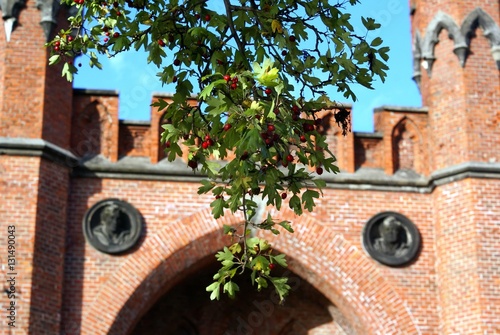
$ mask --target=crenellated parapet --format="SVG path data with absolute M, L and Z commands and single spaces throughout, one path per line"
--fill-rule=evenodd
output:
M 389 176 L 428 176 L 430 172 L 428 168 L 429 156 L 427 138 L 427 108 L 407 108 L 386 106 L 375 110 L 375 133 L 351 132 L 342 135 L 342 128 L 335 122 L 334 111 L 323 111 L 321 115 L 322 123 L 319 130 L 325 133 L 330 148 L 337 158 L 337 163 L 342 172 L 350 174 L 362 173 L 368 171 Z M 72 152 L 83 161 L 88 161 L 96 158 L 103 159 L 112 164 L 125 160 L 129 162 L 135 160 L 154 165 L 167 162 L 160 139 L 164 120 L 158 109 L 152 108 L 150 121 L 130 121 L 118 119 L 118 94 L 113 91 L 75 90 L 75 94 L 72 127 Z M 184 155 L 177 162 L 186 165 L 188 154 L 187 148 L 183 148 Z M 170 95 L 158 94 L 153 97 L 153 101 L 162 98 L 168 100 Z M 191 103 L 196 104 L 194 96 Z

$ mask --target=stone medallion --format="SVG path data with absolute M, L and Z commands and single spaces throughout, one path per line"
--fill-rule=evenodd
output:
M 83 220 L 83 229 L 85 237 L 89 244 L 99 251 L 110 254 L 116 254 L 125 252 L 131 249 L 139 240 L 142 230 L 142 222 L 140 214 L 133 206 L 126 202 L 118 199 L 105 199 L 94 204 L 86 213 Z
M 421 239 L 417 228 L 408 218 L 401 214 L 393 212 L 382 212 L 371 218 L 366 224 L 362 233 L 362 243 L 364 248 L 369 255 L 377 261 L 383 264 L 391 266 L 402 266 L 414 260 L 419 252 Z

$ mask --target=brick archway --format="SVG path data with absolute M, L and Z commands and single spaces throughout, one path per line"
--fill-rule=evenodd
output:
M 361 334 L 420 334 L 404 301 L 397 293 L 390 283 L 382 277 L 376 267 L 363 253 L 330 227 L 321 226 L 313 217 L 305 215 L 297 219 L 291 211 L 284 210 L 279 217 L 293 219 L 296 234 L 282 234 L 272 240 L 275 248 L 288 255 L 290 262 L 290 270 L 307 280 L 336 305 Z M 158 234 L 148 237 L 141 249 L 131 256 L 102 286 L 98 297 L 83 316 L 82 321 L 81 334 L 128 334 L 145 311 L 149 309 L 159 296 L 175 285 L 185 272 L 193 265 L 218 251 L 227 242 L 221 232 L 222 224 L 235 224 L 242 219 L 229 216 L 216 222 L 213 218 L 208 208 L 174 225 L 167 225 Z M 176 236 L 175 230 L 181 226 L 193 233 L 190 241 L 179 237 L 170 240 L 167 236 Z M 115 287 L 121 287 L 122 291 L 116 291 Z M 170 241 L 169 246 L 163 241 Z

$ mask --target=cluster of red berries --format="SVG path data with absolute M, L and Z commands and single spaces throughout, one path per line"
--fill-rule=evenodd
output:
M 74 3 L 82 5 L 82 3 L 83 5 L 85 1 L 83 0 L 74 0 Z
M 223 76 L 224 80 L 227 82 L 231 89 L 233 89 L 233 90 L 237 88 L 239 80 L 236 76 L 231 78 L 231 76 L 227 74 Z
M 272 124 L 268 124 L 267 127 L 267 131 L 261 133 L 261 137 L 264 141 L 267 147 L 271 147 L 274 143 L 276 141 L 279 139 L 279 135 L 275 133 L 275 126 Z
M 210 14 L 206 14 L 204 18 L 205 21 L 208 22 L 211 20 L 211 16 Z M 198 20 L 200 20 L 201 16 L 199 13 L 196 13 L 195 15 L 195 19 Z
M 205 137 L 205 139 L 202 143 L 202 145 L 201 145 L 203 149 L 208 149 L 209 147 L 214 145 L 216 143 L 211 138 L 209 134 L 208 133 Z

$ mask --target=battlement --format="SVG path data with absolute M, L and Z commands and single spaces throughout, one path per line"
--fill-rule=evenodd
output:
M 325 111 L 322 116 L 324 123 L 322 127 L 327 136 L 327 141 L 337 158 L 341 171 L 353 173 L 361 169 L 374 169 L 382 171 L 389 176 L 399 171 L 410 172 L 415 175 L 426 175 L 430 173 L 425 162 L 428 160 L 427 125 L 427 108 L 406 108 L 390 106 L 384 106 L 375 110 L 375 133 L 351 132 L 343 135 L 333 116 L 334 111 Z M 156 108 L 151 108 L 151 121 L 137 121 L 119 120 L 118 95 L 117 91 L 88 90 L 74 89 L 71 137 L 71 152 L 85 161 L 99 155 L 113 163 L 123 159 L 132 157 L 148 159 L 151 164 L 156 164 L 165 158 L 160 141 L 162 116 Z M 162 98 L 168 99 L 169 95 L 154 93 L 153 101 Z

